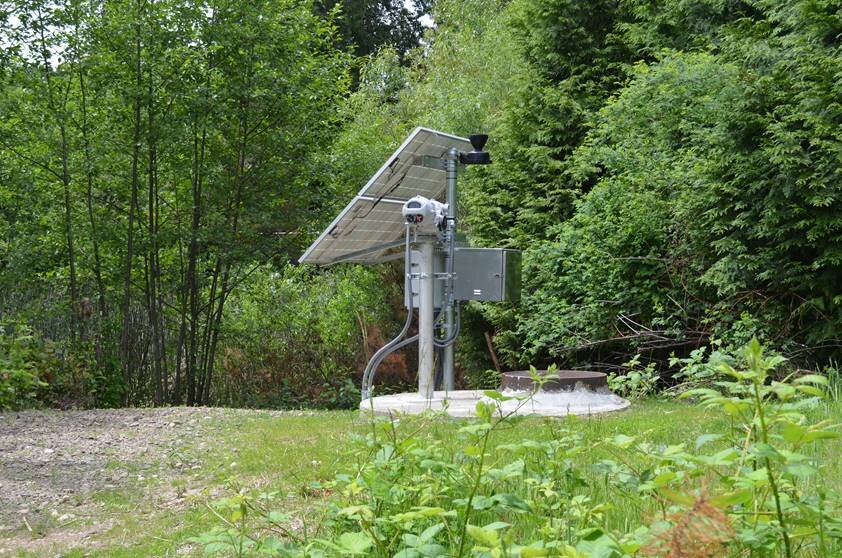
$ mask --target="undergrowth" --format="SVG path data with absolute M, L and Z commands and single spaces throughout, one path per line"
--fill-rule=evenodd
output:
M 836 464 L 822 461 L 824 443 L 839 436 L 838 426 L 823 418 L 826 377 L 818 375 L 774 376 L 783 359 L 766 355 L 754 339 L 735 362 L 717 361 L 715 376 L 705 376 L 705 386 L 684 390 L 680 397 L 727 417 L 719 431 L 669 443 L 657 442 L 645 432 L 585 438 L 578 418 L 545 419 L 529 438 L 506 439 L 506 434 L 524 419 L 502 409 L 509 397 L 493 390 L 476 406 L 477 419 L 454 424 L 435 415 L 372 420 L 368 434 L 352 436 L 353 465 L 326 483 L 314 484 L 308 489 L 328 497 L 320 519 L 309 524 L 276 510 L 283 505 L 275 494 L 236 488 L 233 495 L 208 504 L 220 525 L 195 539 L 207 553 L 238 556 L 367 556 L 411 558 L 447 556 L 606 558 L 641 557 L 825 557 L 842 555 L 842 501 L 832 473 Z

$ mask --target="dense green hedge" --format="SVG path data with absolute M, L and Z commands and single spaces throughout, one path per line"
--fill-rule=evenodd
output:
M 842 88 L 841 23 L 839 2 L 646 2 L 628 0 L 585 3 L 568 0 L 517 0 L 464 9 L 450 1 L 440 1 L 431 46 L 410 71 L 401 70 L 402 89 L 367 106 L 372 110 L 346 125 L 345 142 L 376 129 L 404 130 L 415 124 L 435 125 L 459 133 L 489 130 L 493 165 L 464 175 L 462 220 L 475 244 L 524 248 L 524 300 L 519 307 L 488 305 L 472 316 L 468 336 L 494 330 L 499 350 L 511 366 L 560 360 L 570 363 L 621 362 L 637 351 L 662 360 L 672 351 L 683 353 L 715 337 L 734 347 L 756 335 L 808 365 L 838 356 L 842 308 L 842 182 Z M 477 368 L 480 342 L 470 342 L 462 365 Z M 383 70 L 380 58 L 371 65 Z

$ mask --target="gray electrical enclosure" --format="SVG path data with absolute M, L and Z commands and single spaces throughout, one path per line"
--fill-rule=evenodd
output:
M 413 308 L 418 309 L 420 305 L 419 292 L 420 261 L 421 259 L 420 253 L 416 250 L 411 250 L 410 272 L 412 276 L 410 283 L 411 294 L 413 298 Z M 438 309 L 442 307 L 444 302 L 444 285 L 442 280 L 435 280 L 433 287 L 433 296 L 434 308 Z M 444 252 L 438 251 L 434 254 L 434 273 L 443 273 L 445 269 L 445 256 Z M 410 291 L 405 291 L 404 304 L 408 309 L 408 299 Z
M 456 276 L 454 294 L 456 300 L 498 301 L 516 301 L 520 299 L 521 283 L 521 252 L 517 250 L 490 248 L 471 248 L 463 246 L 456 246 L 454 254 L 454 272 Z M 413 308 L 419 308 L 418 281 L 420 254 L 415 250 L 411 251 L 411 272 L 413 276 L 410 283 L 413 300 Z M 442 308 L 444 301 L 444 288 L 443 281 L 437 279 L 434 283 L 434 308 Z M 445 270 L 445 253 L 437 250 L 434 259 L 434 272 L 441 275 Z M 410 291 L 405 293 L 405 305 L 407 305 Z
M 492 248 L 476 248 L 456 247 L 454 260 L 455 282 L 455 299 L 460 300 L 499 301 L 516 301 L 520 299 L 521 283 L 521 252 L 517 250 Z

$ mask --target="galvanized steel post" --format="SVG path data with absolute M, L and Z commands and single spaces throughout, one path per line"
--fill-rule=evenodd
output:
M 419 333 L 418 344 L 418 392 L 420 397 L 427 399 L 433 399 L 435 385 L 434 342 L 434 283 L 435 279 L 434 270 L 434 239 L 419 238 L 418 250 L 420 254 L 419 277 L 419 316 L 418 329 Z
M 457 185 L 457 171 L 458 151 L 455 147 L 448 150 L 446 158 L 446 202 L 448 207 L 447 212 L 447 269 L 448 275 L 446 283 L 448 288 L 446 293 L 445 324 L 445 338 L 448 339 L 454 332 L 454 306 L 455 302 L 453 289 L 454 253 L 456 238 L 457 195 L 456 189 Z M 443 390 L 448 391 L 454 390 L 454 356 L 455 340 L 443 348 Z

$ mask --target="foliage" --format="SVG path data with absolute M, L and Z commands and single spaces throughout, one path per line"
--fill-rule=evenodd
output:
M 670 367 L 676 367 L 680 369 L 672 376 L 678 383 L 670 389 L 671 392 L 680 394 L 689 389 L 704 387 L 712 387 L 714 381 L 720 378 L 717 369 L 718 364 L 728 360 L 730 356 L 724 354 L 717 350 L 713 351 L 708 358 L 706 354 L 708 348 L 704 346 L 693 350 L 686 358 L 681 358 L 671 355 L 669 362 Z M 714 339 L 710 345 L 715 346 L 721 344 Z
M 784 359 L 766 355 L 755 339 L 739 355 L 745 366 L 717 365 L 726 381 L 717 382 L 717 389 L 700 388 L 683 395 L 727 418 L 721 430 L 701 435 L 694 441 L 674 440 L 663 443 L 648 440 L 648 433 L 608 435 L 587 442 L 575 420 L 545 420 L 543 439 L 517 437 L 506 443 L 494 442 L 496 437 L 522 420 L 500 411 L 507 397 L 490 390 L 476 408 L 478 420 L 457 423 L 456 439 L 439 416 L 398 417 L 372 422 L 370 434 L 358 438 L 353 469 L 337 475 L 335 481 L 312 487 L 333 493 L 321 533 L 307 535 L 307 541 L 284 540 L 290 545 L 275 556 L 313 556 L 364 553 L 371 556 L 553 556 L 574 557 L 737 556 L 751 553 L 762 556 L 831 556 L 842 550 L 842 498 L 822 470 L 833 465 L 818 459 L 819 445 L 839 439 L 839 425 L 816 417 L 826 378 L 808 374 L 773 381 L 771 374 Z
M 215 390 L 220 364 L 258 375 L 256 332 L 244 333 L 231 311 L 255 274 L 281 273 L 412 128 L 420 124 L 459 134 L 489 132 L 493 165 L 461 173 L 459 223 L 474 244 L 524 249 L 524 296 L 520 305 L 471 305 L 458 357 L 466 384 L 484 384 L 486 332 L 507 368 L 548 361 L 617 366 L 640 353 L 655 361 L 684 358 L 718 338 L 725 353 L 757 337 L 800 365 L 819 368 L 840 357 L 842 241 L 840 173 L 842 59 L 838 1 L 570 0 L 306 1 L 212 2 L 198 6 L 172 0 L 99 2 L 38 0 L 3 4 L 0 61 L 0 318 L 24 322 L 58 345 L 73 386 L 97 385 L 92 404 L 210 404 L 219 393 L 244 404 L 292 404 L 292 391 L 234 396 L 231 385 Z M 348 405 L 354 394 L 348 371 L 366 356 L 363 342 L 350 349 L 343 337 L 339 347 L 319 346 L 308 365 L 322 378 L 336 365 L 344 388 L 328 381 L 330 396 L 313 395 L 320 405 Z M 293 343 L 275 355 L 303 374 L 305 366 Z M 412 8 L 431 17 L 435 25 L 425 31 Z M 301 301 L 309 300 L 309 277 L 300 279 Z M 377 329 L 388 329 L 394 317 L 383 312 Z M 373 284 L 360 274 L 348 290 Z M 263 390 L 257 376 L 238 385 Z M 353 330 L 353 314 L 344 311 L 345 328 Z M 386 269 L 379 284 L 395 283 Z
M 472 389 L 484 390 L 489 389 L 495 389 L 501 385 L 502 375 L 493 369 L 480 370 L 482 371 L 471 370 L 467 371 L 464 376 L 464 380 L 467 388 Z
M 428 48 L 416 52 L 408 68 L 401 64 L 400 51 L 394 48 L 382 48 L 368 57 L 361 70 L 359 88 L 351 94 L 341 109 L 347 119 L 330 152 L 336 188 L 350 195 L 358 189 L 413 128 L 420 125 L 447 130 L 452 133 L 470 134 L 484 128 L 486 122 L 501 109 L 502 100 L 507 98 L 512 81 L 516 79 L 519 60 L 510 25 L 513 10 L 506 1 L 461 0 L 439 0 L 431 12 L 438 26 L 428 31 Z
M 805 453 L 814 441 L 839 437 L 839 425 L 828 420 L 812 423 L 807 417 L 808 409 L 825 394 L 821 388 L 828 383 L 824 376 L 810 374 L 779 381 L 772 380 L 770 373 L 785 359 L 779 356 L 766 357 L 757 339 L 753 339 L 744 349 L 745 370 L 738 370 L 727 364 L 721 364 L 718 369 L 731 380 L 716 383 L 719 389 L 701 388 L 687 392 L 684 397 L 698 397 L 703 405 L 723 411 L 735 419 L 733 437 L 744 436 L 743 452 L 740 462 L 746 469 L 729 480 L 734 486 L 753 495 L 752 513 L 745 515 L 737 533 L 737 540 L 753 551 L 782 551 L 789 558 L 795 553 L 794 539 L 798 539 L 799 546 L 811 540 L 822 556 L 829 553 L 827 536 L 834 537 L 841 534 L 839 518 L 828 513 L 824 495 L 799 486 L 798 481 L 811 478 L 821 473 L 817 462 Z
M 206 555 L 216 555 L 241 557 L 257 555 L 284 556 L 296 547 L 294 543 L 285 542 L 281 539 L 290 539 L 297 542 L 307 538 L 296 535 L 294 528 L 290 526 L 290 517 L 274 508 L 277 504 L 278 492 L 267 492 L 253 493 L 233 484 L 229 488 L 236 494 L 232 496 L 219 499 L 208 505 L 209 510 L 224 526 L 217 527 L 196 537 L 191 537 L 188 541 L 203 546 Z M 253 532 L 255 525 L 260 525 L 262 531 L 258 534 Z
M 24 320 L 65 348 L 66 367 L 87 366 L 119 385 L 94 403 L 109 405 L 114 392 L 122 395 L 120 404 L 209 403 L 228 299 L 251 270 L 271 263 L 280 266 L 301 252 L 311 222 L 329 210 L 334 194 L 326 183 L 323 154 L 340 122 L 336 107 L 349 90 L 351 57 L 340 49 L 334 20 L 315 15 L 312 3 L 295 0 L 243 3 L 220 0 L 199 6 L 172 1 L 100 3 L 76 0 L 65 2 L 17 2 L 4 4 L 3 14 L 10 16 L 0 32 L 4 53 L 0 92 L 0 316 Z
M 257 271 L 234 294 L 230 303 L 230 319 L 221 335 L 223 347 L 215 400 L 229 406 L 284 408 L 318 407 L 327 408 L 355 408 L 359 401 L 358 376 L 369 355 L 370 329 L 387 320 L 388 308 L 379 285 L 379 276 L 375 271 L 357 266 L 316 273 L 307 268 L 289 265 L 277 271 L 267 267 Z
M 836 308 L 823 284 L 824 269 L 836 278 L 839 268 L 830 255 L 838 249 L 838 239 L 823 235 L 824 211 L 808 199 L 808 190 L 795 186 L 799 180 L 773 152 L 779 148 L 758 139 L 776 135 L 775 111 L 785 109 L 791 98 L 778 97 L 776 109 L 771 108 L 758 70 L 730 60 L 726 55 L 662 53 L 657 63 L 636 65 L 631 83 L 601 110 L 587 139 L 573 156 L 573 175 L 581 186 L 590 190 L 577 206 L 574 216 L 557 227 L 557 240 L 532 248 L 536 255 L 527 257 L 527 284 L 532 285 L 519 318 L 518 337 L 532 357 L 556 357 L 610 340 L 619 328 L 623 341 L 634 347 L 643 342 L 651 348 L 666 348 L 714 335 L 736 348 L 754 335 L 764 336 L 788 351 L 798 343 L 817 343 L 833 337 L 839 326 L 827 309 Z M 806 236 L 785 233 L 788 211 L 799 225 L 816 232 Z M 776 182 L 794 185 L 777 200 L 777 187 L 754 176 L 774 174 Z M 814 155 L 821 167 L 823 146 L 838 145 L 838 138 L 824 142 L 817 131 Z M 791 87 L 790 76 L 778 75 L 774 89 Z
M 524 301 L 520 307 L 483 306 L 482 330 L 493 328 L 498 349 L 510 367 L 536 361 L 622 362 L 641 349 L 664 360 L 671 351 L 685 355 L 716 337 L 732 350 L 756 336 L 795 356 L 823 360 L 837 349 L 839 303 L 831 285 L 839 283 L 838 188 L 838 78 L 839 68 L 838 23 L 832 3 L 598 2 L 519 0 L 475 19 L 481 8 L 467 5 L 457 26 L 454 7 L 442 2 L 429 56 L 399 75 L 404 87 L 378 106 L 375 97 L 346 127 L 343 146 L 364 145 L 377 133 L 393 142 L 417 122 L 429 122 L 455 132 L 488 129 L 494 165 L 465 174 L 461 180 L 464 220 L 474 244 L 525 248 Z M 478 98 L 482 111 L 464 108 L 452 91 Z M 461 358 L 466 366 L 488 367 L 470 351 Z M 488 61 L 477 66 L 471 52 L 482 52 Z M 492 48 L 502 36 L 511 46 Z M 478 330 L 469 344 L 481 346 Z
M 611 30 L 618 15 L 615 2 L 578 2 L 560 0 L 551 2 L 537 1 L 516 2 L 512 7 L 512 27 L 516 32 L 513 37 L 522 59 L 519 72 L 513 80 L 514 90 L 506 99 L 499 117 L 490 121 L 491 135 L 498 141 L 489 144 L 497 163 L 484 170 L 479 180 L 468 183 L 469 223 L 476 242 L 525 248 L 535 241 L 548 238 L 555 225 L 571 215 L 579 187 L 569 176 L 567 159 L 586 136 L 590 114 L 600 107 L 622 81 L 629 56 L 625 46 L 616 40 Z
M 828 382 L 827 393 L 828 398 L 834 402 L 838 402 L 842 401 L 842 369 L 837 362 L 831 362 L 825 369 L 823 375 L 827 377 Z
M 71 351 L 66 347 L 44 338 L 30 326 L 22 323 L 0 324 L 0 410 L 18 410 L 30 407 L 49 406 L 63 408 L 118 407 L 122 401 L 122 379 L 109 376 L 107 367 L 97 367 L 92 345 L 79 344 Z
M 31 330 L 25 326 L 11 326 L 0 324 L 0 410 L 15 410 L 25 408 L 38 402 L 38 392 L 48 385 L 44 380 L 56 361 L 42 340 L 35 336 Z
M 431 0 L 414 0 L 410 3 L 396 0 L 318 0 L 314 3 L 317 11 L 328 17 L 334 9 L 339 11 L 338 26 L 345 46 L 352 49 L 357 56 L 367 56 L 373 54 L 382 46 L 392 47 L 403 56 L 409 51 L 418 46 L 423 33 L 423 25 L 420 18 L 429 12 Z
M 623 374 L 612 373 L 607 376 L 607 383 L 610 390 L 614 393 L 626 399 L 633 401 L 642 399 L 656 394 L 659 377 L 655 370 L 655 362 L 649 362 L 645 367 L 640 365 L 640 356 L 638 353 L 633 359 L 623 365 L 626 369 Z

